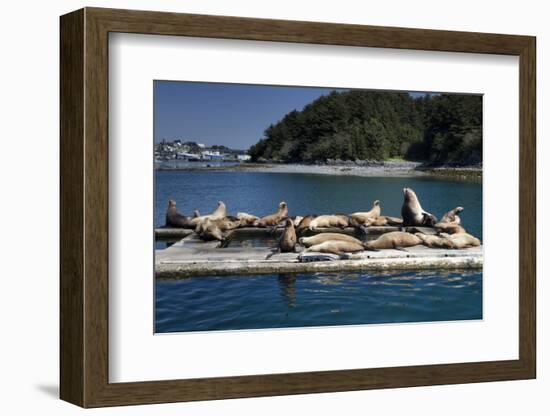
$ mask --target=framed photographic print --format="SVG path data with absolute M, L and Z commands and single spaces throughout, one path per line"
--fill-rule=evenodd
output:
M 535 291 L 536 198 L 535 185 L 535 37 L 89 8 L 61 16 L 61 398 L 84 407 L 92 407 L 523 379 L 536 377 Z

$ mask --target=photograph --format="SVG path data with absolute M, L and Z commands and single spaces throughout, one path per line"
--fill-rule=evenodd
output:
M 413 323 L 483 319 L 482 175 L 483 159 L 483 98 L 481 94 L 242 84 L 154 80 L 154 166 L 155 284 L 154 289 L 155 333 Z

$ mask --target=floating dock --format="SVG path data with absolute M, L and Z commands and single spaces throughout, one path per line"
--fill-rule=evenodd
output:
M 483 250 L 482 246 L 457 250 L 429 248 L 421 245 L 399 250 L 392 249 L 351 253 L 342 258 L 335 255 L 310 252 L 306 253 L 279 253 L 275 252 L 276 242 L 283 229 L 270 230 L 258 228 L 240 228 L 232 231 L 226 242 L 213 241 L 207 242 L 200 240 L 193 230 L 165 228 L 160 228 L 154 231 L 158 240 L 167 239 L 178 241 L 167 248 L 155 251 L 155 274 L 157 278 L 182 278 L 196 276 L 235 275 L 251 275 L 281 273 L 308 273 L 315 272 L 409 270 L 474 269 L 481 269 L 483 264 Z M 324 232 L 341 232 L 352 235 L 357 232 L 353 227 L 344 229 L 320 229 L 313 231 L 307 231 L 309 235 Z M 369 235 L 375 236 L 400 229 L 396 227 L 369 227 Z M 412 227 L 406 231 L 413 232 L 435 233 L 432 228 Z

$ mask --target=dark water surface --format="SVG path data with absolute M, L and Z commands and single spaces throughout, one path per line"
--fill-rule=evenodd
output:
M 155 285 L 156 332 L 169 332 L 357 324 L 482 319 L 482 274 L 478 272 L 447 272 L 419 271 L 392 273 L 355 273 L 349 272 L 322 274 L 198 277 L 174 281 L 156 280 Z M 464 225 L 470 233 L 482 238 L 482 188 L 480 183 L 444 180 L 425 177 L 364 177 L 274 173 L 234 172 L 196 172 L 156 171 L 155 176 L 155 225 L 163 226 L 168 198 L 176 199 L 179 211 L 189 216 L 195 208 L 205 215 L 215 209 L 218 199 L 225 202 L 229 213 L 246 212 L 260 216 L 275 212 L 279 201 L 288 202 L 290 215 L 341 213 L 369 210 L 375 198 L 381 200 L 382 214 L 400 216 L 403 186 L 416 190 L 424 209 L 440 217 L 447 211 L 459 205 L 465 208 L 461 216 Z M 166 244 L 158 241 L 157 249 L 165 248 Z

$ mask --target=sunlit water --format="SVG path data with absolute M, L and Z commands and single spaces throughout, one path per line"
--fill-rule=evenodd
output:
M 196 277 L 174 281 L 160 280 L 155 281 L 155 332 L 170 332 L 361 324 L 482 319 L 482 276 L 480 272 L 452 271 L 418 271 L 389 273 L 350 273 L 243 276 Z M 447 211 L 459 205 L 465 208 L 461 216 L 464 226 L 474 235 L 482 238 L 482 188 L 480 183 L 443 180 L 423 177 L 401 178 L 378 178 L 297 174 L 236 172 L 186 172 L 160 171 L 155 173 L 155 222 L 157 226 L 163 225 L 168 198 L 176 199 L 180 211 L 188 215 L 196 208 L 204 214 L 213 211 L 218 200 L 224 200 L 231 215 L 242 211 L 261 216 L 274 212 L 282 199 L 289 204 L 290 215 L 302 215 L 312 213 L 345 213 L 368 210 L 375 199 L 381 200 L 383 214 L 399 216 L 402 202 L 402 187 L 411 187 L 417 192 L 424 209 L 440 217 Z M 165 243 L 157 242 L 157 249 L 167 247 Z

